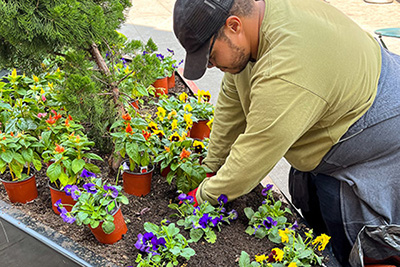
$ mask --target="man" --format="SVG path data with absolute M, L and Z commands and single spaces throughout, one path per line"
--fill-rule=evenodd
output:
M 185 64 L 184 76 L 189 79 L 199 79 L 208 67 L 216 67 L 225 72 L 216 106 L 213 128 L 207 158 L 203 161 L 216 175 L 205 179 L 195 191 L 191 192 L 199 203 L 208 200 L 214 205 L 219 194 L 226 194 L 230 201 L 249 192 L 265 177 L 282 157 L 286 158 L 293 168 L 290 177 L 290 188 L 294 204 L 300 207 L 313 228 L 330 233 L 333 250 L 339 261 L 346 266 L 349 253 L 356 237 L 363 225 L 400 224 L 400 205 L 397 201 L 400 190 L 400 135 L 397 131 L 400 127 L 400 57 L 382 49 L 377 41 L 346 16 L 325 2 L 318 0 L 177 0 L 174 9 L 174 32 L 187 53 Z

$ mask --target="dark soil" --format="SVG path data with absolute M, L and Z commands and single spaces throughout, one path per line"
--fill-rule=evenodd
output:
M 119 266 L 135 266 L 135 260 L 138 254 L 135 244 L 138 233 L 144 233 L 143 224 L 147 222 L 159 224 L 164 218 L 176 223 L 176 219 L 168 217 L 176 212 L 168 207 L 169 203 L 177 202 L 177 196 L 176 189 L 173 185 L 169 185 L 156 168 L 152 181 L 152 188 L 150 193 L 144 197 L 128 196 L 130 203 L 121 207 L 129 230 L 123 239 L 112 245 L 100 244 L 94 237 L 88 227 L 84 226 L 71 225 L 63 222 L 62 218 L 54 213 L 51 206 L 50 191 L 48 187 L 48 179 L 45 174 L 45 168 L 36 175 L 39 197 L 30 203 L 24 204 L 12 204 L 26 214 L 40 221 L 51 228 L 70 238 L 78 243 Z M 262 204 L 261 185 L 250 193 L 226 205 L 227 210 L 235 209 L 239 214 L 238 219 L 222 228 L 221 232 L 217 232 L 217 241 L 213 244 L 208 243 L 203 239 L 196 243 L 189 244 L 197 253 L 184 266 L 194 266 L 198 267 L 213 266 L 225 267 L 238 266 L 237 261 L 242 251 L 246 251 L 254 260 L 254 255 L 267 253 L 277 245 L 272 243 L 266 238 L 260 240 L 245 233 L 248 221 L 243 211 L 245 207 L 252 207 L 254 211 Z M 103 155 L 104 162 L 99 164 L 102 170 L 101 177 L 115 184 L 116 177 L 109 174 L 108 155 Z M 172 91 L 170 89 L 170 94 L 178 93 L 187 89 L 180 80 Z M 10 204 L 4 187 L 0 185 L 0 199 Z M 189 232 L 181 228 L 181 233 L 189 240 Z M 292 222 L 297 218 L 293 217 L 288 220 Z M 122 178 L 117 182 L 122 185 Z M 283 197 L 276 193 L 276 197 Z

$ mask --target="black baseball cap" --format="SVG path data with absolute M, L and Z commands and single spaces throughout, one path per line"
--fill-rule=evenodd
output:
M 210 38 L 224 25 L 229 15 L 230 10 L 233 4 L 234 0 L 177 0 L 174 7 L 173 24 L 174 32 L 179 41 L 186 51 L 186 57 L 184 71 L 184 77 L 191 80 L 195 80 L 201 78 L 205 73 L 209 59 Z

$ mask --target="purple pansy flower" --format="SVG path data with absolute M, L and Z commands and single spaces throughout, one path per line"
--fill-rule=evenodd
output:
M 261 225 L 256 226 L 258 227 L 254 226 L 254 228 L 255 230 L 253 234 L 255 235 L 257 231 L 261 226 Z
M 193 211 L 193 215 L 196 215 L 198 213 L 196 212 L 200 210 L 200 207 L 196 206 L 198 207 L 194 207 Z
M 147 52 L 147 51 L 143 51 L 142 55 L 150 54 Z
M 277 221 L 274 221 L 271 217 L 267 217 L 263 222 L 263 224 L 266 228 L 267 229 L 271 229 L 272 227 L 277 225 Z
M 71 215 L 65 208 L 62 208 L 60 216 L 63 218 L 64 222 L 71 224 L 74 222 L 75 222 L 76 218 Z
M 135 247 L 141 251 L 144 252 L 149 253 L 150 251 L 151 250 L 156 251 L 160 245 L 165 246 L 166 241 L 165 240 L 164 238 L 157 238 L 151 231 L 150 233 L 146 233 L 143 235 L 139 233 L 137 242 L 135 243 Z
M 113 186 L 104 185 L 103 187 L 105 191 L 108 191 L 102 195 L 105 197 L 110 196 L 115 199 L 116 198 L 117 198 L 119 193 L 117 189 Z
M 171 49 L 167 48 L 167 51 L 173 55 L 174 55 L 174 51 Z
M 228 211 L 229 220 L 232 221 L 237 219 L 238 217 L 238 212 L 236 210 L 232 209 L 229 213 Z
M 267 196 L 268 192 L 273 186 L 272 184 L 267 184 L 262 190 L 261 194 L 264 196 Z
M 208 215 L 210 214 L 206 213 L 199 219 L 199 224 L 203 229 L 207 228 L 208 222 L 213 219 Z
M 95 184 L 91 183 L 86 183 L 88 184 L 84 184 L 83 187 L 88 193 L 95 194 L 97 191 Z
M 60 207 L 60 203 L 62 207 L 61 199 L 60 199 L 56 201 L 54 205 L 56 207 L 57 207 L 58 212 L 60 212 L 61 214 L 62 211 Z
M 220 205 L 222 206 L 222 205 L 227 203 L 228 199 L 226 195 L 222 194 L 218 197 L 218 198 L 217 200 Z
M 299 226 L 297 220 L 293 223 L 293 224 L 291 228 L 293 230 L 297 229 Z
M 92 172 L 87 171 L 86 169 L 83 169 L 80 176 L 83 178 L 94 177 L 96 177 L 96 175 Z
M 164 60 L 164 56 L 161 54 L 156 54 L 157 58 L 159 58 L 160 61 L 163 61 Z
M 221 214 L 219 217 L 216 217 L 213 219 L 211 221 L 214 227 L 215 227 L 219 224 L 218 223 L 222 221 L 223 217 Z
M 81 194 L 81 192 L 78 187 L 79 186 L 73 185 L 66 185 L 64 188 L 65 193 L 67 196 L 71 196 L 74 200 L 78 200 Z

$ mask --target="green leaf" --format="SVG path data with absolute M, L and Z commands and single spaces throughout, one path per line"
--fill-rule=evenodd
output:
M 205 231 L 205 236 L 206 234 L 205 238 L 207 242 L 211 243 L 215 243 L 217 239 L 217 237 L 215 233 L 213 233 L 215 232 L 211 230 L 206 232 Z
M 252 235 L 254 234 L 255 229 L 253 227 L 249 226 L 248 226 L 245 231 L 247 234 Z
M 185 258 L 187 260 L 189 260 L 192 255 L 193 257 L 196 253 L 195 250 L 189 247 L 187 247 L 183 249 L 181 253 L 181 256 Z
M 196 242 L 198 242 L 202 237 L 204 233 L 205 232 L 201 229 L 196 229 L 192 228 L 190 231 L 190 235 L 191 241 Z
M 99 226 L 100 222 L 96 220 L 91 220 L 90 225 L 93 229 L 97 228 Z M 83 221 L 84 223 L 89 220 L 90 222 L 90 218 L 89 217 L 87 218 Z
M 96 165 L 91 163 L 85 163 L 85 164 L 84 168 L 88 171 L 95 173 L 99 173 L 101 172 L 100 168 Z
M 244 210 L 244 212 L 247 218 L 250 219 L 254 216 L 254 212 L 252 208 L 246 207 Z
M 11 162 L 13 159 L 13 152 L 9 150 L 8 150 L 4 152 L 2 152 L 0 157 L 7 163 L 11 163 Z
M 139 163 L 140 163 L 140 158 L 138 145 L 135 143 L 130 142 L 132 143 L 126 143 L 126 152 L 128 155 L 134 162 Z
M 144 224 L 144 228 L 146 232 L 151 232 L 155 233 L 161 231 L 159 230 L 160 228 L 156 225 L 154 224 L 149 222 L 145 222 Z
M 15 152 L 13 155 L 14 159 L 20 163 L 24 165 L 26 162 L 22 155 L 18 153 Z
M 169 248 L 169 252 L 170 252 L 174 255 L 179 256 L 179 255 L 181 251 L 181 249 L 177 246 L 174 247 L 170 249 Z
M 55 182 L 58 179 L 62 172 L 61 170 L 61 166 L 58 164 L 56 164 L 52 163 L 47 169 L 46 173 L 49 178 L 51 182 Z
M 267 233 L 266 232 L 264 227 L 260 227 L 255 233 L 255 237 L 261 239 L 265 237 Z
M 85 157 L 88 159 L 91 159 L 103 161 L 103 159 L 99 156 L 97 154 L 91 153 L 85 153 L 84 156 Z
M 85 161 L 82 159 L 74 159 L 72 162 L 72 171 L 75 173 L 81 172 L 83 169 L 85 165 Z
M 239 267 L 247 267 L 251 266 L 250 263 L 250 258 L 249 254 L 244 251 L 242 251 L 239 259 Z
M 111 233 L 115 230 L 115 226 L 114 222 L 106 220 L 106 221 L 103 222 L 102 227 L 102 228 L 106 234 L 110 234 Z

